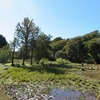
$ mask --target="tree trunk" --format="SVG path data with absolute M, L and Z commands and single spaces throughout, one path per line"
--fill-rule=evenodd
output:
M 31 60 L 30 65 L 34 64 L 33 63 L 33 57 L 31 55 Z
M 33 49 L 31 52 L 31 60 L 30 65 L 34 64 L 33 63 Z
M 15 46 L 14 44 L 14 48 L 12 52 L 12 64 L 10 65 L 14 66 L 14 58 L 15 50 Z
M 25 58 L 23 58 L 22 66 L 25 66 Z
M 25 66 L 25 61 L 27 57 L 28 48 L 27 50 L 28 46 L 27 45 L 27 42 L 26 42 L 23 53 L 23 59 L 22 57 L 23 60 L 22 65 Z
M 11 66 L 14 66 L 14 50 L 12 53 L 12 62 Z

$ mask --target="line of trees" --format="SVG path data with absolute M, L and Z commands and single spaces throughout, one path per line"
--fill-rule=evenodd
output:
M 0 35 L 0 62 L 3 62 L 2 58 L 4 57 L 4 59 L 6 58 L 5 62 L 6 61 L 8 61 L 11 57 L 12 66 L 14 66 L 14 58 L 21 59 L 22 59 L 22 63 L 23 67 L 25 65 L 25 61 L 26 59 L 30 59 L 30 64 L 33 64 L 33 58 L 37 64 L 38 63 L 39 63 L 42 58 L 46 58 L 49 60 L 55 61 L 56 59 L 60 58 L 71 61 L 71 62 L 80 63 L 95 63 L 100 64 L 100 32 L 97 30 L 89 33 L 83 36 L 79 36 L 74 38 L 67 39 L 63 39 L 60 37 L 56 37 L 55 39 L 51 40 L 52 36 L 51 35 L 47 35 L 43 33 L 40 29 L 33 21 L 28 18 L 24 18 L 23 22 L 22 23 L 18 23 L 16 27 L 14 40 L 9 44 L 7 43 L 5 38 L 4 37 Z M 5 53 L 7 54 L 5 57 Z M 17 52 L 16 50 L 17 48 Z
M 19 46 L 20 47 L 19 52 L 21 52 L 20 54 L 23 61 L 22 63 L 23 67 L 25 64 L 25 60 L 29 58 L 30 58 L 30 64 L 33 64 L 33 56 L 34 58 L 37 62 L 38 64 L 39 62 L 42 57 L 46 57 L 48 53 L 49 52 L 47 52 L 49 48 L 49 44 L 51 37 L 50 35 L 48 36 L 42 32 L 41 31 L 39 27 L 35 25 L 35 22 L 34 24 L 33 19 L 31 20 L 28 18 L 24 18 L 23 22 L 22 23 L 18 23 L 16 27 L 15 37 L 13 43 L 16 43 L 13 46 L 12 61 L 12 65 L 14 65 L 13 61 L 14 57 L 14 54 L 16 46 Z

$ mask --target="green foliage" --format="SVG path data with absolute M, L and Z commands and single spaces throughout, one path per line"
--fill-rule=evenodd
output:
M 41 33 L 38 37 L 36 41 L 36 46 L 34 50 L 34 58 L 37 62 L 38 64 L 41 59 L 42 58 L 50 58 L 50 45 L 49 45 L 51 37 L 50 35 L 48 36 L 43 33 Z
M 64 40 L 60 37 L 56 37 L 53 41 L 54 42 L 58 42 L 56 41 Z
M 16 67 L 21 67 L 20 64 L 15 64 Z
M 23 47 L 23 49 L 21 50 L 23 50 L 22 54 L 23 62 L 22 64 L 24 65 L 25 64 L 25 60 L 27 59 L 28 52 L 28 48 L 30 44 L 31 41 L 32 43 L 32 39 L 35 37 L 33 36 L 37 33 L 35 32 L 37 28 L 38 27 L 36 27 L 34 22 L 32 22 L 34 21 L 29 19 L 29 18 L 24 18 L 23 22 L 22 23 L 18 23 L 16 27 L 16 31 L 15 35 L 17 39 L 18 40 L 21 47 Z
M 39 63 L 42 65 L 43 65 L 49 61 L 47 58 L 42 58 Z
M 88 53 L 87 55 L 87 59 L 84 61 L 89 64 L 93 64 L 94 63 L 94 59 L 92 55 Z
M 29 18 L 24 18 L 23 22 L 22 23 L 18 23 L 16 27 L 16 31 L 15 36 L 19 42 L 21 47 L 20 48 L 18 52 L 19 53 L 19 57 L 17 58 L 22 58 L 23 60 L 23 66 L 25 61 L 25 60 L 30 58 L 31 59 L 30 62 L 31 66 L 33 63 L 33 58 L 38 64 L 42 58 L 46 58 L 50 60 L 54 61 L 58 58 L 67 59 L 71 61 L 71 62 L 80 63 L 89 62 L 93 62 L 93 58 L 96 63 L 100 63 L 100 44 L 99 46 L 100 38 L 100 32 L 97 30 L 94 31 L 87 34 L 83 36 L 79 36 L 74 38 L 68 39 L 63 39 L 60 37 L 58 37 L 51 41 L 51 37 L 50 35 L 48 36 L 42 32 L 41 32 L 39 27 L 35 25 L 35 24 L 32 19 L 31 21 Z M 89 57 L 88 54 L 91 54 L 92 58 Z
M 2 47 L 7 45 L 7 42 L 4 36 L 0 35 L 0 48 L 2 48 Z
M 96 95 L 98 94 L 100 89 L 98 88 L 100 85 L 98 73 L 94 71 L 86 69 L 84 65 L 84 69 L 82 66 L 78 66 L 82 69 L 80 70 L 76 65 L 76 68 L 65 68 L 49 66 L 50 67 L 45 66 L 41 66 L 37 65 L 39 66 L 35 66 L 23 68 L 12 67 L 8 66 L 4 68 L 2 67 L 0 67 L 0 81 L 4 83 L 2 84 L 13 84 L 18 83 L 18 85 L 23 84 L 35 84 L 36 88 L 43 85 L 44 86 L 50 89 L 53 88 L 60 88 L 65 89 L 69 87 L 70 87 L 70 89 L 82 91 L 88 93 L 94 93 L 94 95 Z M 92 66 L 86 65 L 86 67 L 93 67 L 93 64 Z M 96 65 L 95 67 L 97 67 Z M 99 69 L 99 66 L 98 67 Z M 95 80 L 96 79 L 98 80 Z
M 100 38 L 100 32 L 97 30 L 94 31 L 87 34 L 82 37 L 83 41 L 85 41 L 85 42 L 90 40 L 94 38 Z
M 63 48 L 66 53 L 67 56 L 70 61 L 75 62 L 79 62 L 79 63 L 83 62 L 86 55 L 86 51 L 84 47 L 83 41 L 82 41 L 81 37 L 78 37 L 74 38 L 68 41 L 65 47 Z
M 56 59 L 59 58 L 67 59 L 67 57 L 65 52 L 62 51 L 64 50 L 60 50 L 56 52 L 55 57 Z
M 66 47 L 65 45 L 62 52 L 64 52 L 61 54 L 66 53 L 66 56 L 64 56 L 70 60 L 70 61 L 80 63 L 84 62 L 93 63 L 95 61 L 96 63 L 100 63 L 99 54 L 100 56 L 100 47 L 99 49 L 100 45 L 100 35 L 99 31 L 92 31 L 94 32 L 90 32 L 90 33 L 83 36 L 76 37 L 71 39 L 67 42 Z M 92 57 L 89 57 L 88 54 L 91 54 Z
M 90 40 L 86 42 L 85 41 L 85 46 L 90 54 L 91 54 L 95 61 L 95 62 L 99 64 L 100 62 L 100 56 L 99 58 L 100 52 L 100 38 L 94 38 Z
M 56 58 L 56 62 L 59 64 L 63 64 L 61 65 L 71 63 L 69 60 L 61 59 L 63 58 L 58 58 L 57 60 Z
M 24 65 L 26 59 L 31 59 L 30 62 L 31 66 L 33 63 L 33 59 L 34 59 L 36 63 L 40 63 L 39 62 L 43 64 L 45 62 L 43 61 L 39 61 L 43 58 L 46 58 L 52 61 L 54 61 L 57 59 L 67 59 L 72 62 L 77 63 L 94 63 L 94 62 L 99 64 L 100 62 L 100 32 L 97 30 L 94 31 L 87 34 L 83 36 L 79 36 L 74 38 L 67 39 L 63 39 L 60 37 L 58 37 L 51 41 L 51 36 L 49 35 L 47 35 L 42 32 L 41 31 L 39 27 L 35 25 L 35 24 L 33 21 L 26 17 L 21 24 L 20 21 L 16 26 L 15 39 L 11 44 L 12 54 L 12 65 L 14 65 L 14 56 L 16 53 L 16 58 L 19 58 L 23 60 L 22 64 Z M 9 58 L 10 57 L 6 56 L 9 55 L 7 50 L 1 50 L 0 53 L 0 61 L 2 62 L 6 62 Z M 0 36 L 0 48 L 1 48 L 7 44 L 6 40 L 1 34 Z M 20 46 L 19 50 L 15 53 L 16 44 L 18 44 L 18 46 Z M 60 63 L 64 63 L 65 61 L 62 60 Z M 93 57 L 91 57 L 87 54 L 89 54 Z M 6 55 L 4 54 L 8 54 Z
M 4 47 L 0 49 L 0 63 L 4 63 L 8 62 L 9 59 L 10 61 L 11 57 L 11 52 L 9 48 L 9 45 L 5 46 Z
M 15 51 L 18 45 L 18 41 L 15 37 L 14 40 L 11 42 L 10 47 L 12 50 L 12 64 L 10 65 L 14 66 L 14 61 L 15 55 Z
M 52 49 L 52 52 L 53 52 L 53 57 L 56 57 L 57 58 L 58 57 L 59 58 L 59 54 L 58 53 L 60 53 L 63 48 L 66 45 L 66 40 L 60 39 L 60 38 L 55 38 L 51 43 L 50 45 Z M 61 51 L 59 52 L 59 51 Z M 58 52 L 58 53 L 57 52 Z M 57 53 L 57 54 L 56 53 Z

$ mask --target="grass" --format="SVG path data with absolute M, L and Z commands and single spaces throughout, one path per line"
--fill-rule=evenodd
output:
M 1 66 L 0 67 L 0 83 L 1 85 L 10 84 L 17 84 L 30 83 L 37 84 L 37 86 L 42 84 L 43 82 L 47 84 L 45 85 L 52 86 L 51 88 L 55 87 L 59 88 L 59 87 L 64 89 L 68 88 L 81 91 L 87 92 L 92 94 L 96 96 L 100 95 L 99 93 L 100 91 L 100 74 L 96 71 L 100 71 L 100 66 L 98 65 L 92 65 L 92 66 L 84 64 L 84 66 L 82 66 L 79 64 L 70 64 L 71 68 L 64 68 L 60 67 L 46 66 L 36 65 L 23 68 L 19 67 L 12 67 L 8 64 Z M 1 92 L 0 95 L 2 95 Z M 0 100 L 2 100 L 1 98 Z

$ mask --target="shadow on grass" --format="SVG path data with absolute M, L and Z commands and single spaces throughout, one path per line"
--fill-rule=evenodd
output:
M 43 65 L 45 66 L 41 65 L 34 65 L 31 67 L 23 67 L 26 69 L 33 72 L 36 71 L 40 72 L 41 73 L 45 73 L 43 72 L 49 73 L 60 74 L 64 74 L 65 73 L 65 69 L 52 66 L 47 66 Z
M 63 64 L 54 64 L 50 63 L 48 64 L 44 64 L 40 65 L 42 64 L 37 64 L 29 66 L 20 66 L 20 64 L 15 64 L 15 67 L 20 68 L 27 69 L 29 71 L 33 71 L 31 72 L 37 71 L 41 73 L 45 73 L 43 72 L 50 73 L 59 74 L 63 74 L 67 71 L 65 70 L 73 67 L 72 66 Z

